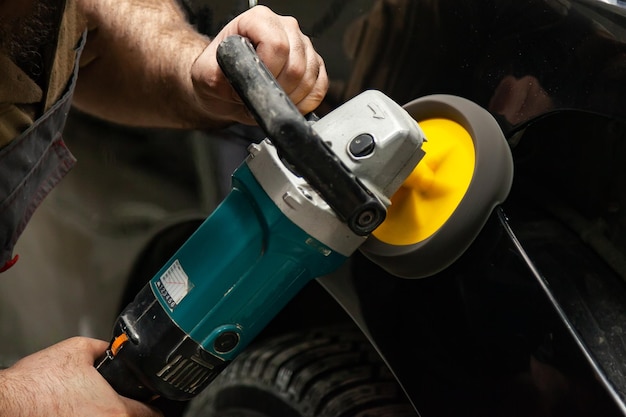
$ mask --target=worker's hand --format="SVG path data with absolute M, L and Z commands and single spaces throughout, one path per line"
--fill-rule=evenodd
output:
M 0 372 L 0 415 L 15 417 L 61 416 L 84 417 L 154 417 L 163 416 L 160 412 L 142 403 L 119 396 L 94 367 L 94 362 L 107 349 L 107 343 L 99 340 L 77 337 L 62 342 L 22 359 L 13 366 Z
M 237 34 L 249 39 L 254 46 L 259 56 L 300 111 L 304 114 L 314 110 L 326 94 L 328 87 L 328 79 L 323 60 L 314 49 L 309 38 L 301 32 L 296 20 L 291 17 L 280 16 L 263 6 L 256 6 L 240 15 L 226 25 L 211 42 L 195 62 L 192 68 L 192 81 L 196 95 L 201 105 L 213 119 L 229 122 L 233 121 L 250 124 L 255 122 L 220 70 L 216 58 L 216 50 L 221 41 L 231 35 Z

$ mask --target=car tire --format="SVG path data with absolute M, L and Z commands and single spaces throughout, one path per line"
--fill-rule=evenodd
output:
M 362 333 L 355 329 L 343 327 L 306 331 L 270 338 L 248 348 L 206 389 L 190 402 L 184 417 L 347 417 L 380 417 L 384 416 L 405 417 L 414 417 L 418 415 L 408 400 L 396 380 Z

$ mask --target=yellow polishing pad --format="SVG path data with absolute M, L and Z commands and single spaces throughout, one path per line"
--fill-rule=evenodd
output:
M 410 245 L 418 243 L 433 235 L 450 217 L 463 198 L 471 182 L 475 164 L 475 151 L 471 136 L 461 125 L 448 119 L 435 118 L 418 122 L 426 138 L 422 146 L 425 155 L 401 187 L 394 195 L 385 220 L 372 234 L 379 240 L 390 245 Z

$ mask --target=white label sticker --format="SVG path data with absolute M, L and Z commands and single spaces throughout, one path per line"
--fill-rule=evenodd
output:
M 156 287 L 166 303 L 173 310 L 189 292 L 191 290 L 192 286 L 188 276 L 183 269 L 179 261 L 175 260 L 169 268 L 165 271 L 156 284 Z

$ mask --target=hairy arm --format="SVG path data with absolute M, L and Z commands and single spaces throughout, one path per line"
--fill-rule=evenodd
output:
M 165 124 L 174 127 L 185 127 L 191 123 L 200 123 L 201 112 L 196 103 L 190 73 L 193 63 L 209 43 L 208 39 L 195 32 L 187 23 L 183 14 L 173 0 L 78 0 L 79 6 L 87 17 L 89 28 L 88 41 L 81 60 L 81 69 L 74 103 L 83 110 L 113 121 L 132 125 L 147 126 Z M 189 114 L 181 114 L 181 103 Z
M 314 110 L 326 93 L 328 82 L 322 59 L 314 50 L 309 38 L 302 34 L 295 19 L 276 15 L 266 7 L 257 6 L 234 19 L 212 40 L 198 33 L 186 22 L 185 17 L 174 0 L 77 0 L 88 20 L 90 31 L 87 44 L 81 62 L 81 69 L 75 99 L 76 106 L 83 110 L 115 122 L 139 126 L 193 128 L 202 127 L 220 127 L 232 122 L 253 123 L 241 102 L 223 76 L 215 58 L 215 52 L 220 40 L 232 33 L 248 37 L 256 47 L 259 55 L 303 113 Z

